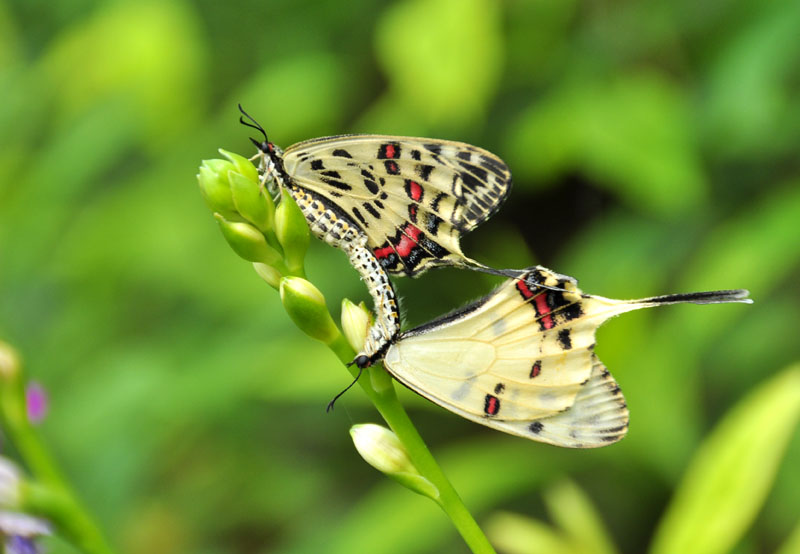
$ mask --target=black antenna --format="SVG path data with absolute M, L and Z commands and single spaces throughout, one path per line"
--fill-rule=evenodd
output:
M 364 367 L 359 366 L 359 370 L 358 374 L 352 382 L 343 390 L 334 397 L 329 403 L 326 408 L 326 412 L 330 412 L 333 408 L 336 401 L 339 398 L 351 388 L 360 378 L 363 372 Z M 355 362 L 351 362 L 348 366 L 352 365 Z
M 260 149 L 265 151 L 269 143 L 267 135 L 262 126 L 251 116 L 243 109 L 241 104 L 239 102 L 238 107 L 242 115 L 240 118 L 240 123 L 246 126 L 254 129 L 258 131 L 263 135 L 264 139 L 263 143 L 262 143 L 251 137 L 251 141 Z M 244 120 L 246 116 L 247 120 Z

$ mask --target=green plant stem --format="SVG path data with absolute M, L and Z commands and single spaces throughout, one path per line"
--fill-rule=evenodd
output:
M 64 537 L 89 554 L 109 554 L 113 552 L 100 531 L 64 480 L 45 446 L 33 430 L 29 429 L 12 437 L 21 455 L 41 483 L 46 484 L 51 494 L 48 502 L 34 504 L 38 511 L 60 529 Z M 44 510 L 40 509 L 41 505 L 47 506 Z
M 438 502 L 474 554 L 494 554 L 495 551 L 456 491 L 439 466 L 400 402 L 390 378 L 387 385 L 376 391 L 369 374 L 364 373 L 358 383 L 376 407 L 381 415 L 403 444 L 408 452 L 409 456 L 421 474 L 437 487 L 439 494 Z M 340 337 L 328 345 L 345 365 L 356 355 L 344 337 Z M 359 370 L 354 366 L 348 368 L 355 378 Z M 375 367 L 374 371 L 386 371 L 381 367 Z
M 65 538 L 88 554 L 112 554 L 113 551 L 106 542 L 101 532 L 68 485 L 54 460 L 29 421 L 27 416 L 22 375 L 18 374 L 4 381 L 0 390 L 0 408 L 5 430 L 38 483 L 28 486 L 26 491 L 33 494 L 23 494 L 23 502 L 28 503 L 31 511 L 49 520 L 61 533 Z

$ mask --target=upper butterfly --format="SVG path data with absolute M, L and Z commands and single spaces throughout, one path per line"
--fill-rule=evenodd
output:
M 486 150 L 464 143 L 444 140 L 376 135 L 345 135 L 308 140 L 291 146 L 283 151 L 268 140 L 264 129 L 239 106 L 243 116 L 239 121 L 263 134 L 263 141 L 250 138 L 260 151 L 260 170 L 265 181 L 271 180 L 291 194 L 303 212 L 313 234 L 331 245 L 344 250 L 367 284 L 375 303 L 377 319 L 369 334 L 365 351 L 356 358 L 357 365 L 364 366 L 379 358 L 399 331 L 399 318 L 395 293 L 386 273 L 415 276 L 434 266 L 452 265 L 484 270 L 489 268 L 465 256 L 460 249 L 460 236 L 495 214 L 511 188 L 511 173 L 503 161 Z

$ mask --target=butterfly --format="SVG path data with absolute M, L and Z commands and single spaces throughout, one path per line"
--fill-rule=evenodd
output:
M 385 354 L 383 365 L 395 379 L 427 399 L 465 418 L 498 430 L 530 439 L 565 447 L 586 448 L 603 446 L 620 440 L 627 433 L 629 413 L 620 388 L 594 352 L 596 329 L 609 318 L 631 310 L 678 303 L 706 304 L 734 302 L 751 303 L 746 290 L 726 290 L 659 296 L 635 300 L 617 300 L 582 293 L 574 278 L 537 266 L 505 282 L 491 294 L 450 314 L 398 335 Z
M 400 329 L 396 295 L 388 275 L 403 275 L 414 277 L 433 267 L 451 265 L 499 273 L 465 256 L 460 247 L 460 237 L 487 219 L 497 211 L 511 188 L 511 174 L 506 164 L 492 153 L 466 143 L 443 140 L 379 135 L 344 135 L 312 139 L 292 145 L 283 151 L 269 141 L 263 128 L 239 106 L 241 123 L 262 132 L 263 140 L 251 139 L 259 150 L 259 168 L 264 180 L 273 182 L 290 194 L 304 213 L 313 234 L 330 245 L 342 249 L 367 284 L 377 315 L 363 352 L 356 359 L 358 365 L 369 364 L 381 356 Z

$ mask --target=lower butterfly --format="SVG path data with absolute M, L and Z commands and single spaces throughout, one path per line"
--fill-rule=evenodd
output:
M 263 134 L 263 140 L 251 139 L 258 148 L 259 168 L 263 179 L 288 192 L 302 210 L 314 235 L 327 243 L 344 251 L 367 285 L 375 305 L 376 317 L 363 351 L 356 359 L 373 361 L 380 358 L 400 329 L 396 295 L 388 275 L 417 276 L 431 267 L 452 265 L 503 274 L 465 256 L 460 249 L 460 237 L 487 219 L 498 209 L 510 190 L 512 177 L 505 163 L 490 152 L 465 143 L 436 139 L 375 135 L 345 135 L 313 139 L 290 146 L 284 151 L 269 141 L 263 128 L 239 106 L 243 116 L 239 121 Z
M 401 334 L 389 347 L 384 358 L 385 368 L 399 381 L 422 396 L 463 417 L 503 432 L 564 447 L 586 448 L 603 446 L 620 440 L 628 430 L 628 410 L 618 385 L 594 352 L 596 329 L 609 318 L 633 310 L 677 303 L 709 304 L 734 302 L 751 303 L 746 290 L 728 290 L 659 296 L 635 300 L 616 300 L 582 293 L 575 279 L 537 266 L 504 283 L 491 294 L 453 313 Z

